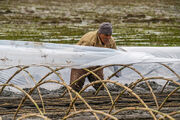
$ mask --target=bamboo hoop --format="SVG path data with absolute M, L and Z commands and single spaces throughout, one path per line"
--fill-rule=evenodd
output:
M 127 87 L 119 83 L 113 81 L 107 80 L 104 80 L 100 81 L 95 81 L 85 86 L 80 92 L 80 93 L 86 89 L 94 84 L 96 84 L 102 82 L 108 83 L 112 83 L 124 88 L 125 89 L 138 99 L 142 105 L 146 108 L 148 108 L 148 107 L 141 98 L 130 89 Z M 150 113 L 155 120 L 156 120 L 156 118 L 152 112 L 150 112 Z M 71 102 L 74 103 L 74 102 L 75 101 Z M 76 97 L 75 96 L 75 98 L 76 98 Z M 75 99 L 74 98 L 74 100 L 75 100 Z
M 36 102 L 35 102 L 31 96 L 22 89 L 15 85 L 11 84 L 1 84 L 0 86 L 10 86 L 15 88 L 24 93 L 31 101 L 35 106 L 41 115 L 43 115 L 43 114 Z
M 177 85 L 180 85 L 180 83 L 177 82 L 171 79 L 166 78 L 162 77 L 148 77 L 150 78 L 139 79 L 133 83 L 132 83 L 127 87 L 133 89 L 136 85 L 144 80 L 147 81 L 148 80 L 155 79 L 159 79 L 163 80 L 170 81 Z M 119 95 L 115 98 L 114 103 L 111 107 L 109 111 L 110 114 L 112 110 L 112 109 L 117 101 L 124 92 L 126 92 L 125 88 Z
M 170 119 L 171 120 L 176 120 L 174 118 L 167 114 L 160 112 L 160 111 L 149 108 L 135 107 L 127 107 L 123 108 L 119 110 L 118 110 L 115 112 L 111 114 L 114 115 L 118 113 L 123 111 L 134 110 L 141 110 L 148 111 L 149 113 L 149 111 L 157 113 L 163 116 L 164 117 L 166 117 Z
M 49 69 L 58 76 L 61 81 L 65 84 L 66 84 L 64 80 L 56 71 L 57 70 L 55 70 L 48 66 L 43 66 L 46 67 Z M 66 90 L 68 91 L 71 101 L 73 100 L 73 98 L 71 92 L 70 93 L 69 89 Z M 76 109 L 75 105 L 73 105 L 74 111 L 76 111 Z
M 175 75 L 180 81 L 180 76 L 171 68 L 167 65 L 162 63 L 160 64 L 165 67 L 169 70 L 174 74 L 175 74 Z M 163 93 L 163 92 L 165 88 L 169 82 L 170 81 L 167 81 L 162 89 L 161 93 Z
M 14 115 L 14 120 L 15 120 L 16 117 L 18 112 L 19 112 L 20 109 L 22 105 L 25 101 L 27 98 L 27 96 L 23 96 L 25 97 L 21 99 L 23 100 L 21 100 L 19 105 Z M 41 82 L 46 78 L 54 72 L 52 71 L 48 73 L 40 79 L 40 80 L 37 84 Z M 63 69 L 63 67 L 59 67 L 61 68 L 56 68 L 55 71 L 57 71 Z M 31 95 L 33 91 L 33 89 L 30 89 L 29 93 L 27 93 Z
M 31 114 L 22 115 L 21 117 L 17 118 L 17 120 L 21 120 L 31 117 L 36 117 L 43 118 L 45 120 L 52 120 L 47 117 L 46 116 L 35 113 L 33 113 Z
M 60 82 L 56 80 L 45 80 L 47 81 L 43 81 L 40 83 L 36 84 L 36 87 L 35 85 L 33 89 L 37 88 L 37 87 L 46 83 L 56 83 L 61 85 L 65 85 L 64 86 L 75 94 L 77 95 L 75 96 L 79 96 L 77 97 L 82 100 L 87 107 L 91 110 L 93 110 L 90 105 L 86 102 L 82 96 L 80 96 L 80 94 L 74 90 L 69 86 L 66 84 Z M 97 113 L 93 113 L 96 119 L 99 120 L 99 119 L 96 114 Z
M 46 66 L 42 66 L 45 67 L 51 70 L 51 72 L 50 72 L 40 79 L 40 80 L 37 84 L 41 82 L 47 77 L 53 73 L 54 73 L 61 79 L 62 79 L 63 83 L 65 81 L 60 77 L 62 76 L 58 76 L 60 75 L 55 73 L 58 73 L 56 71 L 63 69 L 63 67 L 59 68 L 57 68 L 54 70 L 51 68 Z M 27 96 L 25 96 L 21 101 L 17 109 L 15 114 L 14 115 L 14 120 L 16 118 L 17 114 L 19 111 L 22 105 L 25 101 L 27 98 Z M 31 95 L 34 89 L 33 88 L 31 89 L 30 90 L 28 94 L 30 94 Z M 70 92 L 69 91 L 70 97 L 72 100 L 72 96 Z M 77 110 L 75 108 L 74 106 L 74 110 Z
M 160 110 L 166 102 L 170 97 L 170 96 L 180 89 L 180 86 L 176 88 L 169 94 L 168 95 L 161 104 L 158 108 L 158 111 L 160 111 Z
M 30 66 L 26 66 L 22 68 L 21 68 L 14 73 L 7 81 L 5 84 L 7 84 L 19 73 L 24 69 L 28 68 Z M 6 86 L 3 86 L 0 91 L 0 95 L 4 89 Z
M 67 120 L 65 119 L 72 117 L 73 115 L 77 115 L 77 114 L 89 112 L 102 114 L 108 117 L 109 118 L 116 120 L 119 120 L 117 118 L 107 113 L 101 111 L 95 110 L 90 110 L 86 109 L 88 110 L 83 110 L 74 112 L 64 117 L 63 120 Z
M 110 98 L 112 105 L 114 102 L 110 93 L 105 83 L 102 83 L 102 84 L 106 90 Z M 91 73 L 92 74 L 101 81 L 102 81 L 100 77 L 98 75 L 91 71 L 85 68 L 83 69 Z
M 170 116 L 177 115 L 175 114 L 180 114 L 180 110 L 178 111 L 167 114 Z M 166 116 L 162 116 L 162 117 L 157 120 L 163 120 L 167 117 Z
M 130 108 L 130 110 L 139 110 L 148 111 L 154 119 L 158 119 L 154 116 L 157 114 L 163 115 L 159 119 L 160 120 L 165 118 L 174 119 L 172 116 L 176 114 L 180 114 L 180 111 L 175 111 L 168 114 L 167 112 L 167 114 L 160 112 L 161 108 L 163 108 L 164 105 L 171 96 L 180 89 L 180 83 L 175 81 L 175 80 L 169 78 L 159 77 L 145 77 L 137 70 L 130 65 L 123 65 L 119 64 L 119 66 L 123 66 L 121 68 L 110 76 L 109 75 L 108 80 L 101 80 L 101 78 L 96 74 L 95 73 L 97 70 L 105 68 L 111 66 L 118 66 L 114 64 L 110 65 L 102 66 L 91 71 L 87 69 L 83 69 L 87 71 L 87 74 L 84 75 L 77 79 L 78 80 L 90 74 L 92 74 L 100 80 L 91 83 L 82 88 L 82 90 L 78 93 L 74 91 L 71 87 L 66 84 L 61 76 L 57 71 L 62 69 L 66 67 L 56 68 L 54 69 L 49 66 L 39 65 L 44 67 L 50 70 L 51 71 L 44 76 L 43 76 L 37 84 L 36 81 L 32 75 L 25 69 L 30 67 L 32 66 L 15 66 L 9 67 L 5 69 L 0 69 L 0 71 L 3 70 L 7 70 L 16 67 L 20 68 L 7 80 L 5 84 L 0 84 L 1 88 L 0 93 L 2 93 L 2 92 L 6 86 L 14 87 L 15 88 L 21 91 L 22 89 L 17 86 L 8 83 L 18 74 L 23 71 L 27 73 L 31 79 L 35 82 L 35 86 L 27 93 L 24 91 L 25 96 L 21 101 L 15 114 L 14 115 L 14 120 L 22 105 L 28 97 L 31 101 L 36 107 L 40 114 L 39 115 L 43 117 L 45 112 L 45 109 L 43 99 L 39 89 L 38 91 L 39 86 L 40 86 L 47 83 L 53 83 L 60 84 L 64 86 L 65 86 L 66 90 L 69 94 L 70 100 L 71 101 L 69 107 L 67 114 L 63 119 L 71 117 L 73 115 L 81 113 L 84 111 L 93 113 L 93 114 L 97 120 L 99 119 L 96 113 L 104 115 L 105 117 L 104 119 L 110 118 L 113 119 L 112 117 L 116 118 L 117 119 L 114 115 L 115 115 L 115 113 L 109 114 L 111 113 L 113 108 L 114 108 L 117 101 L 126 91 L 137 98 L 144 107 L 142 108 L 138 107 L 128 107 L 117 110 L 115 111 L 124 111 L 129 109 L 127 108 Z M 113 99 L 108 89 L 109 88 L 105 89 L 108 94 L 112 104 L 110 109 L 108 113 L 106 113 L 102 111 L 93 110 L 89 104 L 87 102 L 80 94 L 89 87 L 92 86 L 98 83 L 102 83 L 102 85 L 104 84 L 106 88 L 106 83 L 111 83 L 119 86 L 123 88 L 123 89 L 113 101 Z M 158 79 L 167 81 L 165 82 L 167 83 L 163 86 L 162 93 L 165 88 L 169 81 L 170 81 L 176 85 L 178 85 L 179 86 L 172 91 L 168 95 L 159 106 L 157 100 L 156 96 L 153 91 L 152 87 L 150 86 L 148 80 Z M 137 73 L 141 78 L 132 83 L 127 87 L 126 86 L 122 86 L 115 82 L 110 80 L 113 76 L 115 76 L 117 72 L 121 71 L 125 68 L 127 68 L 131 69 Z M 148 107 L 146 103 L 135 93 L 134 94 L 133 88 L 139 83 L 144 81 L 146 83 L 152 95 L 157 108 L 157 110 Z M 43 113 L 41 110 L 35 101 L 34 102 L 31 96 L 30 96 L 35 89 L 37 89 L 42 103 L 43 109 Z M 85 104 L 88 109 L 77 111 L 76 108 L 75 104 L 74 104 L 78 98 Z M 44 81 L 45 77 L 46 78 L 53 73 L 57 75 L 58 77 L 62 82 L 61 82 L 54 80 L 48 80 Z M 161 64 L 179 78 L 180 78 L 178 74 L 167 65 L 165 65 Z M 70 111 L 73 106 L 74 112 L 70 113 Z M 76 95 L 73 99 L 72 94 L 72 93 Z M 98 93 L 98 91 L 96 91 L 96 96 Z M 26 115 L 28 116 L 29 115 L 30 117 L 30 114 Z
M 43 108 L 43 112 L 45 115 L 45 108 L 43 99 L 40 91 L 39 87 L 37 87 L 38 92 L 41 102 Z M 34 78 L 27 70 L 22 70 L 28 74 L 35 84 L 36 84 L 36 80 Z

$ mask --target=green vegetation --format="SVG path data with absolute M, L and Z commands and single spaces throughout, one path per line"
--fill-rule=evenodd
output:
M 31 2 L 19 0 L 15 1 L 0 1 L 0 40 L 18 40 L 27 41 L 50 42 L 54 43 L 75 44 L 82 36 L 89 31 L 97 29 L 99 24 L 105 21 L 110 21 L 113 25 L 113 37 L 115 38 L 117 45 L 128 46 L 180 46 L 180 22 L 179 13 L 178 9 L 180 5 L 180 2 L 177 0 L 169 1 L 171 0 L 162 0 L 157 4 L 149 0 L 145 0 L 141 1 L 139 0 L 132 4 L 129 4 L 134 0 L 129 0 L 125 1 L 121 0 L 114 0 L 110 1 L 106 0 L 103 2 L 107 3 L 103 7 L 101 2 L 95 1 L 86 0 L 83 2 L 79 0 L 69 1 L 48 1 L 44 2 L 41 0 L 32 0 Z

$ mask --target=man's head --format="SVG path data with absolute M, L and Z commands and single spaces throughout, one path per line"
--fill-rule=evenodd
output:
M 112 27 L 111 23 L 106 22 L 102 23 L 99 27 L 98 34 L 103 44 L 109 44 L 109 40 L 111 39 L 112 31 Z

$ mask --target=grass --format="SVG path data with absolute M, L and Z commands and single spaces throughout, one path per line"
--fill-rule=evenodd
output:
M 19 0 L 10 2 L 6 1 L 0 1 L 0 22 L 1 26 L 0 31 L 0 40 L 20 40 L 29 41 L 48 42 L 68 44 L 75 44 L 81 37 L 83 35 L 89 31 L 96 30 L 101 22 L 108 21 L 113 24 L 113 36 L 117 42 L 116 41 L 117 45 L 128 46 L 167 46 L 180 46 L 180 22 L 178 22 L 179 18 L 178 13 L 179 15 L 178 9 L 180 4 L 178 0 L 162 0 L 157 4 L 147 0 L 139 1 L 130 0 L 126 1 L 118 0 L 120 1 L 114 0 L 110 1 L 106 0 L 103 2 L 109 3 L 99 7 L 102 3 L 99 1 L 94 1 L 86 0 L 86 5 L 79 0 L 71 1 L 50 1 L 42 2 L 42 0 L 32 0 L 31 2 Z M 125 16 L 129 14 L 140 14 L 154 18 L 168 18 L 173 19 L 173 22 L 161 22 L 163 21 L 155 22 L 132 22 L 130 23 L 122 22 Z M 72 9 L 71 5 L 75 6 Z M 136 3 L 131 4 L 132 1 Z M 169 5 L 173 6 L 175 7 L 169 7 Z
M 3 40 L 21 40 L 28 41 L 49 42 L 55 43 L 70 44 L 75 44 L 80 38 L 83 35 L 88 31 L 97 29 L 97 26 L 91 27 L 77 27 L 72 25 L 71 28 L 67 25 L 57 26 L 59 25 L 47 25 L 43 26 L 29 25 L 12 25 L 4 24 L 2 29 L 1 30 L 0 39 Z M 164 26 L 156 27 L 136 26 L 136 27 L 125 25 L 127 26 L 115 27 L 114 28 L 114 34 L 113 36 L 117 42 L 117 45 L 130 46 L 142 46 L 140 45 L 149 46 L 149 45 L 156 46 L 179 46 L 180 44 L 180 40 L 179 36 L 180 36 L 178 27 L 170 27 Z M 160 34 L 156 34 L 156 32 L 160 32 Z M 53 39 L 60 39 L 54 41 Z M 14 28 L 19 27 L 16 29 Z

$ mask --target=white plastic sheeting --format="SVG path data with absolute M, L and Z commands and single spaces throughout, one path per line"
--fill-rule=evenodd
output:
M 16 41 L 12 41 L 0 40 L 0 83 L 5 83 L 19 68 L 15 67 L 11 69 L 3 70 L 2 69 L 10 67 L 10 66 L 25 65 L 31 66 L 32 67 L 25 69 L 30 72 L 37 82 L 51 70 L 44 67 L 40 67 L 35 65 L 43 65 L 50 66 L 53 68 L 64 66 L 68 68 L 58 71 L 67 84 L 69 84 L 70 71 L 72 67 L 79 68 L 83 68 L 91 66 L 103 65 L 114 64 L 135 64 L 132 66 L 142 73 L 142 75 L 146 77 L 151 76 L 161 76 L 171 78 L 178 80 L 174 74 L 164 67 L 158 63 L 165 63 L 171 67 L 175 71 L 180 75 L 180 47 L 124 47 L 117 50 L 105 48 L 89 47 L 85 46 L 69 45 L 62 44 L 42 43 L 32 42 Z M 121 73 L 121 77 L 114 77 L 111 79 L 122 83 L 129 83 L 140 78 L 138 74 L 133 71 L 129 69 L 124 69 Z M 12 79 L 10 83 L 21 85 L 23 87 L 33 87 L 34 83 L 27 73 L 23 72 L 18 74 Z M 105 79 L 113 73 L 112 69 L 106 68 L 104 71 Z M 50 89 L 57 89 L 56 85 L 52 84 L 44 85 L 45 88 Z M 45 79 L 52 79 L 59 80 L 59 78 L 54 74 L 52 74 Z
M 0 68 L 9 67 L 7 66 L 28 65 L 45 65 L 58 67 L 61 66 L 81 68 L 86 67 L 99 65 L 116 64 L 129 64 L 136 63 L 169 62 L 180 62 L 180 58 L 176 56 L 177 57 L 173 57 L 170 53 L 164 53 L 154 50 L 154 48 L 149 48 L 149 51 L 141 52 L 143 51 L 137 51 L 134 49 L 130 51 L 129 52 L 129 48 L 125 48 L 126 52 L 120 49 L 117 50 L 105 48 L 91 47 L 84 46 L 70 45 L 59 44 L 37 43 L 30 42 L 4 41 L 0 41 Z M 180 51 L 179 47 L 177 47 L 175 52 Z M 171 50 L 171 48 L 166 48 L 166 52 L 167 51 Z M 150 51 L 155 51 L 153 52 L 148 52 Z M 174 52 L 174 50 L 171 51 Z M 163 49 L 165 48 L 160 48 Z M 176 55 L 178 54 L 177 52 Z

